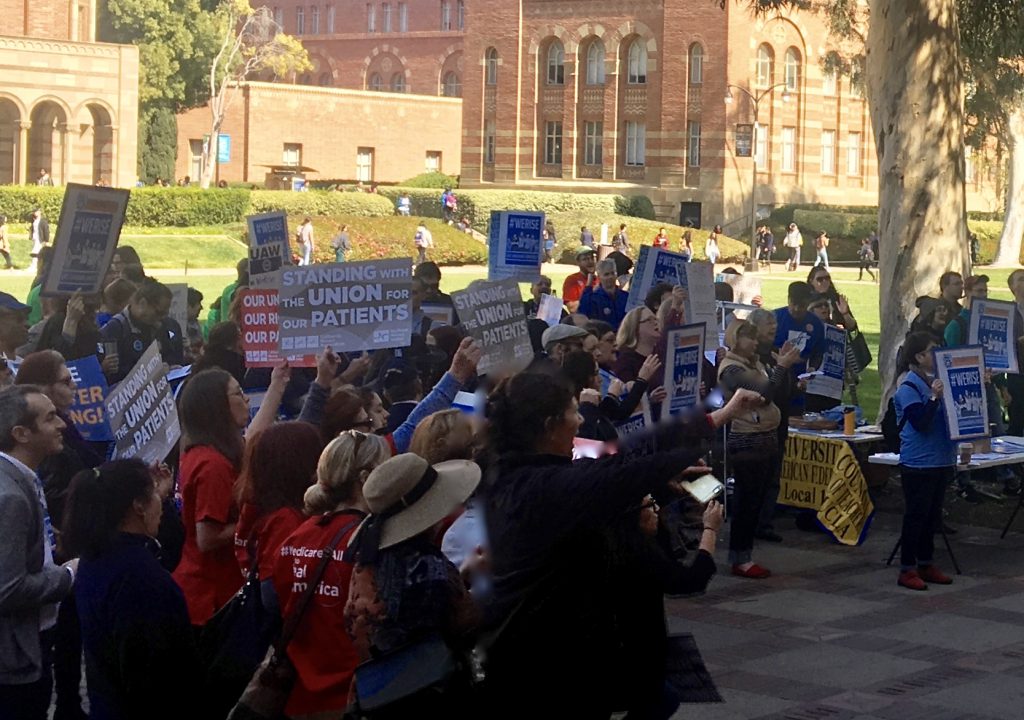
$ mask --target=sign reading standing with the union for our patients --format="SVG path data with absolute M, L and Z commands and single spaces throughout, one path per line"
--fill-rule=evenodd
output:
M 253 288 L 276 287 L 278 282 L 276 272 L 286 265 L 291 265 L 291 250 L 289 239 L 286 212 L 273 212 L 247 216 L 249 247 L 249 286 Z
M 118 242 L 129 198 L 128 190 L 69 184 L 66 189 L 53 246 L 54 254 L 41 291 L 42 296 L 70 295 L 77 291 L 87 295 L 100 292 Z
M 452 293 L 452 298 L 463 327 L 480 345 L 483 354 L 477 368 L 482 375 L 498 369 L 517 371 L 526 366 L 532 358 L 533 354 L 526 323 L 525 313 L 518 283 L 512 279 L 499 282 L 475 281 L 467 289 Z
M 1018 373 L 1018 361 L 1014 325 L 1017 309 L 1015 303 L 983 299 L 975 299 L 971 301 L 968 334 L 968 345 L 979 345 L 983 348 L 985 365 L 990 371 Z
M 169 454 L 180 437 L 180 425 L 173 396 L 166 374 L 158 343 L 154 341 L 125 378 L 111 390 L 106 402 L 110 424 L 114 430 L 115 444 L 113 459 L 138 458 L 149 464 L 159 463 Z
M 337 352 L 347 352 L 405 347 L 411 343 L 412 328 L 410 300 L 411 292 L 412 262 L 409 258 L 324 264 L 298 267 L 289 266 L 282 269 L 278 311 L 279 326 L 279 350 L 283 356 L 318 352 L 328 345 Z
M 545 215 L 541 212 L 517 211 L 492 211 L 490 221 L 488 271 L 488 280 L 495 281 L 509 279 L 524 281 L 534 281 L 539 276 L 543 249 L 543 234 L 545 226 Z

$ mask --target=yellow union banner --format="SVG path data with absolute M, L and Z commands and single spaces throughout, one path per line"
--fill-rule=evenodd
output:
M 856 545 L 861 537 L 864 526 L 874 509 L 861 468 L 849 445 L 843 441 L 790 434 L 787 439 L 786 450 L 780 480 L 779 503 L 817 510 L 817 519 L 843 544 Z

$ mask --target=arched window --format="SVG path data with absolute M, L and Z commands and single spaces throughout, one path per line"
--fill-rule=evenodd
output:
M 794 46 L 787 49 L 785 56 L 785 82 L 787 91 L 792 92 L 796 92 L 799 90 L 801 63 L 799 51 Z
M 704 57 L 702 44 L 698 43 L 694 43 L 690 48 L 689 55 L 689 77 L 691 85 L 698 85 L 703 83 L 703 61 Z
M 384 87 L 383 81 L 381 75 L 378 73 L 373 73 L 370 77 L 368 84 L 368 88 L 373 91 L 382 91 Z
M 601 40 L 595 38 L 590 44 L 587 51 L 587 62 L 586 83 L 589 85 L 603 85 L 605 82 L 605 49 Z
M 486 85 L 493 86 L 497 85 L 498 65 L 498 54 L 496 49 L 492 47 L 487 49 L 485 56 L 486 80 Z
M 772 84 L 774 68 L 774 54 L 770 46 L 766 44 L 762 44 L 758 49 L 757 54 L 756 79 L 757 85 L 761 87 L 767 87 Z
M 444 75 L 442 86 L 442 94 L 446 97 L 461 97 L 461 85 L 459 77 L 453 70 Z
M 395 72 L 391 78 L 390 87 L 392 92 L 404 93 L 406 90 L 406 80 L 404 72 Z
M 329 72 L 322 72 L 319 77 L 319 85 L 324 87 L 332 85 L 332 74 Z
M 645 84 L 647 73 L 647 51 L 646 44 L 639 38 L 632 42 L 628 51 L 628 84 Z
M 560 41 L 554 40 L 549 47 L 547 53 L 547 70 L 546 77 L 548 85 L 560 85 L 564 84 L 564 74 L 565 68 L 564 49 Z

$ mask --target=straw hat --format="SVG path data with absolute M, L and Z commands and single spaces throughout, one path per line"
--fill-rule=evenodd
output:
M 423 458 L 411 453 L 404 453 L 387 460 L 372 471 L 363 486 L 363 495 L 371 513 L 354 536 L 350 546 L 360 545 L 360 537 L 371 524 L 379 529 L 379 549 L 390 547 L 413 537 L 427 530 L 450 514 L 456 507 L 467 500 L 476 488 L 481 478 L 481 469 L 469 460 L 451 460 L 431 466 Z

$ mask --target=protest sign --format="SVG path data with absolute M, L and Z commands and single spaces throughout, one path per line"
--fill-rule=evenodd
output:
M 96 355 L 65 362 L 76 387 L 74 394 L 74 401 L 66 413 L 83 439 L 92 442 L 106 442 L 114 439 L 108 419 L 105 404 L 108 388 L 106 380 Z
M 842 399 L 845 375 L 846 355 L 846 334 L 843 329 L 825 324 L 825 337 L 824 352 L 821 365 L 817 373 L 809 379 L 806 393 L 832 398 L 838 400 Z
M 701 374 L 706 332 L 706 326 L 702 324 L 693 324 L 669 329 L 666 334 L 666 356 L 664 364 L 664 387 L 668 395 L 662 405 L 662 420 L 666 420 L 697 404 L 700 399 Z
M 973 299 L 971 302 L 968 335 L 968 345 L 981 345 L 984 351 L 985 367 L 994 372 L 1003 372 L 1018 373 L 1018 363 L 1016 341 L 1014 334 L 1014 322 L 1016 311 L 1015 303 L 991 300 Z
M 686 286 L 684 266 L 688 264 L 687 258 L 677 253 L 645 245 L 640 248 L 630 285 L 627 311 L 643 305 L 647 294 L 657 283 L 667 283 L 673 286 L 681 285 Z
M 687 299 L 684 305 L 684 319 L 687 324 L 703 323 L 709 332 L 716 331 L 717 308 L 713 276 L 713 266 L 707 262 L 690 262 L 681 266 L 680 278 L 682 286 L 687 289 Z
M 137 458 L 148 464 L 160 463 L 174 447 L 180 436 L 180 426 L 170 386 L 167 380 L 163 361 L 160 355 L 158 342 L 154 341 L 125 378 L 109 392 L 106 402 L 107 411 L 111 427 L 114 431 L 115 446 L 112 459 Z
M 486 374 L 497 369 L 517 371 L 525 367 L 534 356 L 527 328 L 524 308 L 518 283 L 511 279 L 498 282 L 478 281 L 471 283 L 467 289 L 452 293 L 452 298 L 464 329 L 477 341 L 483 352 L 478 367 L 479 374 Z
M 651 405 L 648 396 L 644 394 L 635 412 L 626 420 L 615 425 L 619 439 L 632 435 L 638 434 L 653 427 L 653 423 Z
M 537 318 L 545 321 L 550 327 L 560 323 L 564 306 L 564 302 L 562 299 L 550 294 L 542 294 L 541 299 L 538 305 Z
M 523 281 L 535 281 L 540 273 L 543 245 L 543 233 L 545 226 L 545 215 L 541 212 L 517 211 L 492 211 L 490 221 L 488 268 L 488 280 L 493 281 L 512 279 Z
M 840 542 L 847 545 L 857 545 L 863 538 L 865 527 L 874 509 L 861 468 L 848 443 L 843 441 L 790 434 L 786 441 L 786 448 L 780 480 L 779 503 L 792 506 L 817 510 L 817 519 Z
M 241 298 L 241 326 L 243 350 L 247 368 L 276 367 L 284 357 L 278 351 L 279 340 L 278 335 L 279 318 L 278 313 L 279 295 L 278 290 L 270 288 L 250 289 L 238 291 Z M 314 353 L 302 355 L 290 355 L 286 358 L 292 367 L 316 367 L 316 358 Z
M 291 264 L 291 249 L 287 223 L 287 215 L 283 211 L 247 216 L 249 247 L 249 287 L 254 288 L 277 287 L 277 272 L 283 267 Z
M 129 198 L 129 190 L 87 186 L 71 183 L 66 188 L 53 246 L 54 254 L 41 291 L 42 296 L 72 295 L 76 290 L 88 295 L 100 292 L 118 242 Z
M 951 440 L 957 440 L 989 436 L 987 400 L 984 385 L 984 362 L 983 349 L 979 346 L 963 346 L 954 348 L 938 348 L 934 349 L 936 375 L 944 387 L 942 398 Z
M 409 346 L 411 341 L 412 329 L 410 300 L 412 260 L 405 258 L 346 263 L 318 264 L 300 267 L 286 266 L 280 271 L 279 330 L 279 350 L 283 355 L 314 354 L 329 345 L 338 353 Z
M 449 326 L 456 324 L 454 321 L 454 309 L 451 305 L 424 302 L 421 306 L 421 311 L 423 315 L 431 320 L 431 327 L 444 325 Z M 417 332 L 420 329 L 416 328 Z
M 168 317 L 176 321 L 184 334 L 188 319 L 188 305 L 187 301 L 188 291 L 188 285 L 184 283 L 165 284 L 171 290 L 172 296 L 172 301 L 168 313 Z
M 741 306 L 752 306 L 757 307 L 762 300 L 762 291 L 760 278 L 734 273 L 720 273 L 715 278 L 715 282 L 722 282 L 731 286 L 733 291 L 733 302 Z M 740 319 L 745 319 L 750 311 L 747 307 L 732 307 L 733 314 Z

